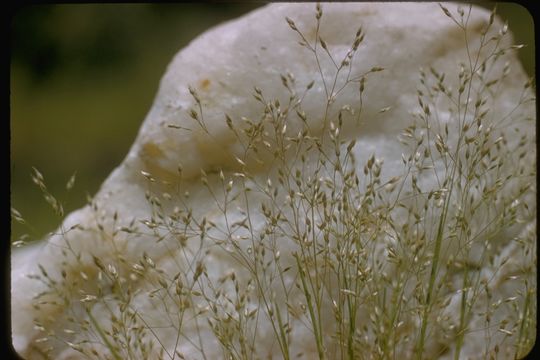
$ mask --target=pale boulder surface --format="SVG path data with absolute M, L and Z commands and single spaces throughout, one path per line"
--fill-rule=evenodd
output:
M 485 36 L 482 32 L 491 20 L 487 11 L 462 5 L 467 19 L 467 51 L 464 32 L 436 3 L 336 3 L 323 5 L 318 27 L 315 4 L 273 4 L 205 32 L 175 56 L 162 80 L 156 100 L 124 162 L 111 174 L 89 205 L 67 216 L 57 233 L 41 243 L 12 252 L 12 316 L 14 349 L 27 358 L 155 358 L 220 359 L 233 355 L 240 358 L 283 358 L 283 340 L 291 356 L 338 358 L 345 346 L 338 343 L 332 299 L 348 295 L 349 289 L 337 288 L 330 275 L 321 279 L 320 317 L 322 350 L 317 346 L 301 286 L 295 256 L 304 246 L 293 235 L 293 226 L 274 227 L 260 204 L 275 204 L 284 218 L 293 219 L 296 212 L 287 206 L 298 193 L 271 195 L 280 186 L 280 167 L 301 168 L 301 179 L 330 174 L 317 171 L 319 156 L 308 153 L 305 166 L 289 147 L 282 159 L 274 157 L 274 151 L 290 139 L 307 130 L 310 138 L 320 137 L 322 151 L 334 153 L 329 135 L 338 136 L 335 128 L 341 113 L 342 160 L 352 139 L 357 142 L 348 149 L 355 155 L 358 176 L 362 176 L 365 163 L 381 168 L 381 183 L 414 194 L 413 183 L 435 192 L 443 209 L 450 184 L 441 184 L 449 158 L 415 150 L 407 163 L 408 149 L 398 139 L 409 125 L 429 113 L 429 128 L 408 132 L 409 138 L 428 136 L 427 130 L 446 132 L 445 145 L 458 147 L 462 127 L 488 110 L 470 143 L 487 134 L 486 146 L 508 149 L 496 175 L 520 175 L 499 185 L 492 170 L 481 168 L 481 161 L 469 172 L 482 171 L 479 187 L 452 192 L 448 212 L 470 218 L 474 242 L 461 243 L 459 230 L 444 240 L 435 293 L 440 299 L 429 313 L 423 358 L 453 358 L 456 348 L 464 358 L 486 358 L 495 351 L 510 358 L 535 328 L 522 318 L 534 318 L 536 306 L 535 261 L 535 203 L 534 100 L 508 35 L 482 46 L 479 58 L 494 59 L 495 50 L 506 49 L 480 78 L 476 55 L 482 41 L 497 35 L 503 26 L 496 18 Z M 422 311 L 414 312 L 416 280 L 429 283 L 430 262 L 423 267 L 410 260 L 420 275 L 405 280 L 402 266 L 392 261 L 392 251 L 400 252 L 398 227 L 412 220 L 399 206 L 390 211 L 393 223 L 383 224 L 368 252 L 355 253 L 357 257 L 367 256 L 372 269 L 389 279 L 388 297 L 369 289 L 371 282 L 354 295 L 370 301 L 357 308 L 355 342 L 372 346 L 353 349 L 360 358 L 383 357 L 384 353 L 414 359 L 422 324 Z M 382 341 L 381 311 L 392 302 L 392 294 L 403 300 L 403 308 L 390 324 L 398 329 Z M 441 81 L 456 96 L 472 65 L 477 70 L 459 100 L 470 105 L 452 102 L 444 91 L 430 103 L 427 99 Z M 413 230 L 434 239 L 439 210 L 429 210 Z M 487 197 L 499 193 L 489 204 L 472 209 L 459 207 L 461 194 Z M 465 288 L 478 289 L 461 318 L 464 269 L 472 274 Z M 248 148 L 248 135 L 240 130 L 262 123 L 262 136 Z M 262 247 L 268 252 L 261 257 L 274 262 L 263 275 L 256 255 Z M 330 247 L 340 242 L 340 233 L 327 233 L 320 226 L 315 241 L 328 234 Z M 414 201 L 412 195 L 402 203 L 421 209 L 424 203 L 435 206 L 436 201 Z M 366 34 L 344 68 L 341 64 L 362 34 Z M 406 171 L 406 165 L 426 160 L 425 170 Z M 296 222 L 296 230 L 310 227 L 304 216 Z M 312 219 L 321 224 L 325 211 L 314 211 Z M 438 138 L 426 138 L 425 143 L 436 150 Z M 351 204 L 361 212 L 362 193 Z M 311 275 L 316 265 L 305 263 L 303 271 Z M 508 211 L 515 213 L 514 222 L 505 223 Z M 459 19 L 455 3 L 445 5 Z M 434 251 L 431 242 L 418 257 Z M 499 220 L 503 227 L 492 231 L 490 226 Z M 296 176 L 293 170 L 284 175 L 293 182 Z M 459 325 L 466 330 L 465 338 L 459 338 Z M 389 190 L 388 202 L 399 196 Z M 277 327 L 276 311 L 284 316 Z M 289 267 L 281 279 L 275 273 Z M 306 151 L 309 139 L 297 148 Z M 313 50 L 298 44 L 306 40 Z M 356 277 L 371 276 L 356 271 Z M 408 255 L 407 243 L 401 252 Z

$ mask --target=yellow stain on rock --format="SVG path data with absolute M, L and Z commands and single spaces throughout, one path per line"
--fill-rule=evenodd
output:
M 163 152 L 161 148 L 156 144 L 152 142 L 148 142 L 143 145 L 141 152 L 142 157 L 159 158 L 163 157 Z
M 146 142 L 142 147 L 139 153 L 139 155 L 143 162 L 144 166 L 144 170 L 151 174 L 155 179 L 162 181 L 173 182 L 174 180 L 178 180 L 177 176 L 174 172 L 167 169 L 160 165 L 159 162 L 160 159 L 164 158 L 165 155 L 161 147 L 152 142 Z
M 205 78 L 200 82 L 200 86 L 201 90 L 206 91 L 208 91 L 211 84 L 211 81 L 209 79 Z

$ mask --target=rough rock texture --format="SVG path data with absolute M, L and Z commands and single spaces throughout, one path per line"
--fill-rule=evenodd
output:
M 483 358 L 496 350 L 511 357 L 527 326 L 519 316 L 534 318 L 536 303 L 534 276 L 535 205 L 534 200 L 534 105 L 525 75 L 512 49 L 505 51 L 480 79 L 477 55 L 480 44 L 503 28 L 496 18 L 485 38 L 482 34 L 491 15 L 482 9 L 463 7 L 467 19 L 467 34 L 435 3 L 324 3 L 319 28 L 314 4 L 273 4 L 207 31 L 175 56 L 163 79 L 155 101 L 126 159 L 106 180 L 90 205 L 68 215 L 57 234 L 38 244 L 13 252 L 12 289 L 13 344 L 28 359 L 48 351 L 53 359 L 83 358 L 78 350 L 120 358 L 141 358 L 145 350 L 154 359 L 162 348 L 164 358 L 173 358 L 175 349 L 189 359 L 226 358 L 226 336 L 208 324 L 237 324 L 241 316 L 235 310 L 235 281 L 247 294 L 242 314 L 259 312 L 247 327 L 247 358 L 283 358 L 278 338 L 268 313 L 287 312 L 290 355 L 319 356 L 303 292 L 296 286 L 300 281 L 294 253 L 302 248 L 291 227 L 262 238 L 269 225 L 261 205 L 272 199 L 264 191 L 280 188 L 279 167 L 289 163 L 294 170 L 299 161 L 289 150 L 279 162 L 272 154 L 280 148 L 279 133 L 290 138 L 309 128 L 309 136 L 321 138 L 323 151 L 334 153 L 328 133 L 334 135 L 341 110 L 342 157 L 351 139 L 361 182 L 367 181 L 362 169 L 375 153 L 375 167 L 382 166 L 381 185 L 398 175 L 401 194 L 414 193 L 414 182 L 427 191 L 437 189 L 443 209 L 450 184 L 440 184 L 449 160 L 435 153 L 437 138 L 425 138 L 433 154 L 412 151 L 413 162 L 426 158 L 433 166 L 424 172 L 406 171 L 408 149 L 397 139 L 405 128 L 428 111 L 431 127 L 410 132 L 406 140 L 449 128 L 445 143 L 456 148 L 464 123 L 474 124 L 480 113 L 489 110 L 471 143 L 484 131 L 494 131 L 485 144 L 494 149 L 501 143 L 510 150 L 496 174 L 475 164 L 486 188 L 463 189 L 463 193 L 487 197 L 495 176 L 521 175 L 491 190 L 499 194 L 488 206 L 458 210 L 472 221 L 473 245 L 460 242 L 460 231 L 444 238 L 437 274 L 449 274 L 433 292 L 441 301 L 432 307 L 422 358 L 451 358 L 457 346 L 466 358 Z M 404 228 L 386 224 L 368 254 L 375 270 L 403 283 L 401 296 L 409 298 L 391 328 L 402 326 L 394 345 L 396 354 L 412 359 L 419 342 L 423 312 L 409 309 L 426 299 L 432 261 L 412 268 L 409 282 L 403 276 L 402 268 L 390 261 L 389 245 L 396 248 Z M 375 293 L 364 298 L 373 300 L 357 308 L 358 344 L 372 344 L 361 357 L 372 358 L 385 354 L 375 325 L 384 321 L 370 318 L 392 301 L 389 284 L 387 298 Z M 322 334 L 327 358 L 339 357 L 331 298 L 342 292 L 329 274 L 323 281 L 321 308 Z M 281 282 L 257 283 L 248 257 L 263 243 L 283 269 L 290 266 Z M 433 253 L 440 210 L 427 211 L 414 231 L 425 231 L 429 244 L 422 256 Z M 505 200 L 513 196 L 518 220 L 491 232 L 481 231 L 509 210 Z M 465 288 L 478 290 L 470 309 L 460 321 L 464 270 L 472 274 Z M 494 59 L 494 49 L 508 48 L 512 39 L 507 35 L 482 47 L 480 58 Z M 247 148 L 249 123 L 264 123 L 265 138 Z M 309 181 L 320 157 L 308 153 L 300 178 Z M 346 67 L 337 70 L 354 44 L 359 26 L 365 36 Z M 287 219 L 295 216 L 285 204 L 292 199 L 281 193 L 273 199 Z M 461 82 L 475 68 L 471 88 L 467 82 L 457 104 L 447 99 L 457 97 Z M 411 216 L 396 208 L 392 213 L 395 224 L 405 224 Z M 427 99 L 441 81 L 453 94 L 448 96 L 441 90 L 431 103 Z M 233 300 L 216 299 L 217 312 L 210 301 L 219 288 Z M 453 190 L 449 213 L 455 214 L 459 201 L 458 190 Z M 240 331 L 231 325 L 233 341 L 241 350 Z M 414 286 L 420 278 L 424 293 L 415 300 Z M 263 299 L 272 299 L 281 308 L 270 311 Z M 464 340 L 455 330 L 462 320 L 466 324 Z M 448 4 L 451 14 L 459 21 L 458 5 Z M 111 333 L 131 335 L 131 342 L 112 337 Z M 136 337 L 153 344 L 153 348 L 135 344 Z M 409 198 L 402 203 L 421 209 L 422 205 Z M 303 264 L 306 274 L 321 265 Z M 307 218 L 303 215 L 296 225 L 305 229 Z M 352 201 L 353 207 L 363 206 L 360 196 Z M 486 309 L 493 309 L 491 322 L 486 322 Z M 330 241 L 332 247 L 341 240 L 336 234 Z M 529 144 L 523 156 L 519 141 Z M 45 282 L 27 277 L 31 274 L 40 275 Z M 318 224 L 323 216 L 319 212 L 312 217 Z M 298 44 L 307 40 L 313 50 Z M 502 77 L 507 62 L 510 74 Z M 294 171 L 284 175 L 294 181 Z M 47 276 L 37 267 L 42 263 Z M 487 86 L 491 79 L 502 79 Z

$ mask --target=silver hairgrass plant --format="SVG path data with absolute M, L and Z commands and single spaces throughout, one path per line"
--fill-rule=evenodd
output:
M 536 217 L 534 134 L 523 132 L 521 124 L 536 120 L 517 116 L 519 107 L 536 100 L 531 95 L 532 80 L 526 83 L 512 113 L 490 113 L 490 105 L 503 96 L 499 84 L 510 72 L 510 65 L 499 64 L 504 54 L 520 48 L 501 46 L 507 27 L 493 33 L 495 9 L 483 31 L 479 49 L 466 44 L 468 56 L 451 72 L 430 68 L 419 70 L 417 90 L 418 106 L 410 111 L 410 124 L 398 137 L 403 153 L 399 176 L 385 177 L 385 161 L 374 153 L 360 164 L 355 154 L 370 151 L 343 136 L 345 115 L 359 126 L 363 123 L 363 94 L 385 69 L 375 66 L 360 76 L 350 77 L 352 63 L 370 29 L 353 29 L 348 53 L 338 59 L 318 33 L 324 14 L 322 6 L 315 5 L 316 36 L 308 38 L 290 17 L 283 21 L 317 62 L 332 61 L 333 73 L 319 71 L 327 100 L 321 107 L 322 128 L 315 128 L 303 109 L 303 101 L 311 92 L 313 81 L 299 93 L 294 74 L 283 74 L 280 78 L 288 102 L 270 98 L 255 83 L 252 95 L 261 110 L 259 119 L 223 117 L 241 151 L 233 170 L 218 168 L 201 172 L 197 191 L 205 191 L 220 213 L 212 220 L 200 214 L 189 201 L 193 185 L 184 185 L 179 167 L 178 181 L 163 191 L 157 175 L 145 171 L 151 216 L 121 227 L 98 226 L 91 235 L 113 244 L 118 236 L 135 242 L 141 234 L 153 233 L 156 244 L 166 243 L 172 256 L 168 264 L 159 264 L 146 252 L 135 262 L 112 248 L 113 262 L 93 256 L 90 263 L 66 241 L 63 264 L 81 262 L 77 272 L 62 266 L 60 280 L 50 277 L 44 265 L 34 279 L 47 285 L 47 290 L 35 297 L 33 307 L 45 316 L 33 319 L 42 336 L 33 345 L 45 360 L 57 347 L 71 347 L 84 359 L 179 359 L 208 358 L 209 335 L 224 359 L 245 359 L 315 357 L 323 359 L 463 358 L 463 349 L 471 338 L 481 343 L 476 357 L 485 359 L 520 358 L 529 352 L 536 335 L 536 227 L 515 232 L 525 220 Z M 498 272 L 512 257 L 522 258 L 525 265 L 515 270 L 509 280 L 516 294 L 505 298 L 493 291 Z M 213 135 L 205 125 L 205 106 L 196 87 L 188 88 L 196 106 L 186 112 L 210 141 Z M 467 19 L 473 8 L 464 5 L 455 12 L 440 6 L 466 40 L 469 29 Z M 36 169 L 33 175 L 52 207 L 61 214 L 61 204 L 47 190 L 42 176 Z M 336 99 L 343 91 L 356 92 L 358 103 L 336 108 Z M 235 265 L 217 278 L 209 273 L 219 260 Z M 67 329 L 52 330 L 50 314 L 62 317 Z M 98 204 L 89 199 L 99 225 L 101 213 Z M 501 246 L 513 241 L 513 253 L 500 253 Z M 293 131 L 286 127 L 293 116 L 301 126 Z M 260 163 L 270 164 L 263 173 L 251 171 Z M 275 345 L 260 350 L 260 338 Z M 424 183 L 425 176 L 436 178 L 436 183 Z M 24 221 L 14 208 L 13 220 Z M 108 214 L 109 219 L 115 224 L 118 214 Z M 161 340 L 172 335 L 173 345 Z M 297 349 L 313 349 L 312 356 Z M 172 125 L 170 131 L 185 131 Z M 261 332 L 264 323 L 270 331 Z M 183 331 L 190 322 L 190 333 Z

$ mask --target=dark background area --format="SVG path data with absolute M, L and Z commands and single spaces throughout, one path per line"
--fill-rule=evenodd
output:
M 162 75 L 175 53 L 198 35 L 217 23 L 239 16 L 265 3 L 204 3 L 200 4 L 106 4 L 37 5 L 21 8 L 12 19 L 11 50 L 11 203 L 26 219 L 26 224 L 12 223 L 12 242 L 27 233 L 31 239 L 40 238 L 57 227 L 61 221 L 44 199 L 40 190 L 31 180 L 32 167 L 39 169 L 49 190 L 64 206 L 66 214 L 86 204 L 87 195 L 93 196 L 110 172 L 119 164 L 127 153 L 153 101 Z M 66 191 L 66 183 L 76 171 L 75 185 L 71 191 Z
M 26 219 L 25 225 L 12 221 L 11 240 L 16 241 L 24 234 L 28 234 L 30 239 L 38 239 L 58 226 L 61 220 L 55 215 L 30 177 L 32 166 L 41 171 L 50 192 L 62 202 L 67 213 L 84 205 L 87 195 L 92 196 L 107 176 L 123 159 L 132 143 L 157 91 L 159 81 L 174 54 L 196 36 L 215 24 L 241 15 L 265 3 L 237 3 L 159 4 L 133 4 L 37 5 L 21 8 L 12 19 L 11 30 L 10 108 L 11 114 L 11 203 Z M 516 4 L 499 3 L 498 14 L 509 21 L 509 29 L 515 33 L 516 43 L 528 44 L 521 52 L 522 60 L 527 71 L 534 76 L 534 43 L 532 19 L 525 9 Z M 78 173 L 72 191 L 66 191 L 66 183 L 74 172 Z

